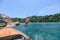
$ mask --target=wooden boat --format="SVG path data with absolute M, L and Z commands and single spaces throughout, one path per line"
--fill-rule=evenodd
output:
M 29 18 L 27 17 L 25 22 L 26 26 L 29 22 Z
M 8 24 L 8 26 L 2 29 L 0 29 L 0 40 L 29 40 L 29 37 L 25 34 L 13 28 L 11 28 Z

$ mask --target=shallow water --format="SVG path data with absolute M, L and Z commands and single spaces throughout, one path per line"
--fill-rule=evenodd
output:
M 17 30 L 21 31 L 29 36 L 30 36 L 31 40 L 60 40 L 60 23 L 58 22 L 43 22 L 39 23 L 29 23 L 27 27 L 25 26 L 20 25 L 13 28 L 19 29 Z

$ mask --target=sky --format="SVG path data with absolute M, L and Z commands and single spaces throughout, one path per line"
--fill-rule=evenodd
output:
M 49 15 L 53 14 L 60 13 L 60 0 L 0 0 L 0 13 L 3 14 L 7 15 L 11 17 L 17 17 L 24 18 L 30 16 L 36 15 L 37 16 L 42 16 Z

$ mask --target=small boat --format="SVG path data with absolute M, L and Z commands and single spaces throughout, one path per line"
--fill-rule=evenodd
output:
M 29 22 L 29 18 L 27 17 L 25 22 L 26 26 Z
M 0 30 L 0 40 L 30 40 L 30 38 L 25 34 L 11 27 L 9 26 L 11 25 L 7 25 L 5 28 L 1 29 Z

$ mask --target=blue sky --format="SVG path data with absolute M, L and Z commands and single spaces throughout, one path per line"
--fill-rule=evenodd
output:
M 60 12 L 60 0 L 0 0 L 0 13 L 3 14 L 7 15 L 11 17 L 16 17 L 25 18 L 25 17 L 34 15 L 41 16 L 53 14 L 58 13 Z

